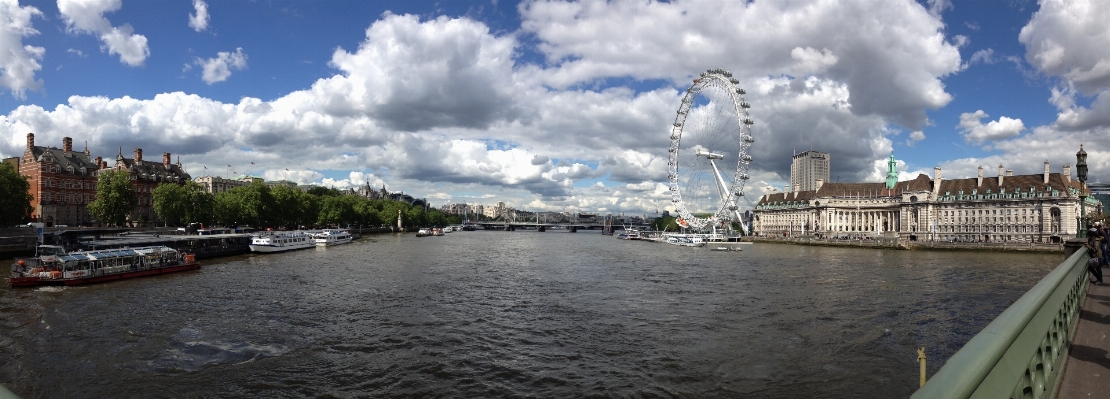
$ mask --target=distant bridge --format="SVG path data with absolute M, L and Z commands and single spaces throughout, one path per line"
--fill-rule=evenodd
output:
M 547 223 L 525 222 L 472 222 L 471 225 L 480 226 L 484 229 L 489 230 L 505 230 L 506 228 L 514 230 L 537 230 L 542 226 L 545 230 L 556 229 L 570 230 L 573 228 L 580 230 L 600 230 L 604 229 L 605 225 L 601 223 Z M 624 230 L 626 226 L 630 228 L 643 229 L 651 226 L 649 224 L 630 224 L 626 225 L 614 224 L 610 227 L 615 230 Z

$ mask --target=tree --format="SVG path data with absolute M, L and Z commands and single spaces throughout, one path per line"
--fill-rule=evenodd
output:
M 176 226 L 180 225 L 184 217 L 186 204 L 189 199 L 189 194 L 184 187 L 174 183 L 161 183 L 151 192 L 153 199 L 153 207 L 159 218 L 163 220 L 167 226 L 171 225 Z
M 15 167 L 4 161 L 0 166 L 0 225 L 9 227 L 15 224 L 23 222 L 32 211 L 31 203 L 32 199 L 28 191 L 30 187 L 26 177 L 19 174 Z
M 651 227 L 655 230 L 666 231 L 679 231 L 680 229 L 679 225 L 676 222 L 676 218 L 669 216 L 669 213 L 665 216 L 657 218 L 651 223 Z
M 215 202 L 212 194 L 205 192 L 202 186 L 193 181 L 189 180 L 182 185 L 174 183 L 162 183 L 151 192 L 154 200 L 153 207 L 161 219 L 168 225 L 181 226 L 192 222 L 205 223 L 211 223 L 214 214 Z
M 96 200 L 88 204 L 88 211 L 102 223 L 108 225 L 121 226 L 125 224 L 127 217 L 133 210 L 137 203 L 137 196 L 130 180 L 130 174 L 126 171 L 104 170 L 99 173 Z

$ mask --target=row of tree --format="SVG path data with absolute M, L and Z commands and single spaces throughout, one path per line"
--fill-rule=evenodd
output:
M 344 195 L 336 189 L 317 187 L 306 191 L 286 186 L 270 186 L 258 181 L 251 184 L 213 195 L 194 182 L 190 181 L 183 185 L 169 183 L 160 185 L 153 190 L 153 206 L 159 217 L 169 225 L 182 225 L 193 222 L 230 226 L 241 225 L 294 228 L 305 226 L 345 226 L 349 225 L 370 226 L 394 225 L 399 214 L 405 226 L 438 226 L 460 223 L 459 216 L 447 215 L 440 211 L 393 200 L 374 200 L 352 195 Z
M 319 187 L 305 191 L 285 186 L 272 187 L 258 181 L 251 184 L 216 194 L 208 193 L 198 184 L 189 180 L 185 184 L 163 183 L 152 190 L 153 208 L 163 222 L 170 226 L 183 226 L 190 223 L 215 224 L 230 226 L 248 225 L 254 227 L 297 228 L 303 226 L 344 226 L 351 225 L 370 226 L 393 225 L 400 213 L 404 226 L 438 226 L 460 223 L 457 215 L 447 215 L 440 211 L 393 200 L 374 200 L 352 195 L 342 195 L 339 190 Z M 90 213 L 103 223 L 111 225 L 123 225 L 137 203 L 137 195 L 130 182 L 130 176 L 125 171 L 102 171 L 99 178 L 97 197 L 88 207 Z

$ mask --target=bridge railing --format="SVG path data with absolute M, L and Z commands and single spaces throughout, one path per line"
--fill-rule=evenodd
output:
M 1040 399 L 1054 396 L 1067 358 L 1069 345 L 1079 318 L 1079 312 L 1089 284 L 1085 262 L 1089 259 L 1086 249 L 1080 249 L 1069 257 L 997 317 L 950 358 L 940 370 L 920 389 L 912 395 L 912 399 L 938 398 L 951 399 L 974 398 L 1003 398 Z

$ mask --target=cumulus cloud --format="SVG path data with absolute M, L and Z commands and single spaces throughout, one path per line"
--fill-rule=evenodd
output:
M 559 89 L 610 77 L 630 77 L 640 79 L 668 79 L 680 83 L 707 67 L 726 66 L 741 77 L 776 76 L 785 73 L 811 73 L 848 84 L 852 112 L 858 115 L 879 115 L 913 130 L 920 130 L 927 122 L 926 110 L 939 108 L 952 101 L 939 78 L 961 70 L 958 48 L 945 39 L 943 22 L 915 1 L 848 1 L 816 0 L 796 2 L 722 2 L 711 0 L 687 0 L 670 2 L 611 2 L 595 1 L 569 2 L 553 1 L 521 3 L 522 30 L 536 36 L 548 63 L 559 67 L 546 69 L 538 78 L 545 84 Z M 943 9 L 946 2 L 934 2 L 934 9 Z M 743 38 L 743 48 L 736 48 L 736 38 Z
M 972 54 L 968 61 L 967 65 L 973 65 L 978 63 L 991 64 L 995 63 L 997 61 L 993 58 L 994 53 L 993 49 L 988 48 L 986 49 L 979 50 Z
M 67 25 L 67 30 L 76 33 L 83 33 L 97 36 L 102 42 L 102 50 L 106 50 L 111 54 L 116 54 L 120 55 L 121 62 L 131 66 L 141 66 L 150 53 L 146 36 L 134 33 L 132 28 L 128 23 L 115 28 L 103 15 L 120 9 L 122 5 L 121 0 L 58 0 L 58 7 Z
M 836 154 L 832 173 L 845 182 L 870 176 L 875 161 L 893 150 L 891 138 L 904 130 L 889 125 L 917 126 L 926 124 L 925 110 L 944 106 L 950 99 L 939 79 L 960 69 L 959 51 L 944 35 L 943 24 L 922 5 L 906 0 L 877 2 L 816 0 L 774 4 L 685 0 L 668 3 L 584 2 L 532 2 L 520 6 L 524 30 L 509 34 L 493 34 L 486 25 L 472 19 L 385 14 L 369 26 L 357 50 L 335 49 L 329 64 L 337 73 L 273 100 L 246 97 L 232 104 L 178 92 L 143 99 L 74 96 L 52 109 L 25 105 L 0 118 L 0 153 L 21 153 L 25 133 L 33 131 L 42 143 L 60 143 L 62 135 L 89 141 L 95 155 L 113 156 L 120 146 L 181 154 L 187 164 L 223 170 L 227 160 L 250 159 L 265 177 L 349 188 L 365 182 L 432 198 L 435 193 L 493 192 L 482 200 L 523 206 L 539 199 L 553 208 L 632 213 L 670 206 L 666 180 L 667 148 L 676 110 L 692 75 L 711 67 L 729 67 L 748 93 L 755 139 L 752 179 L 778 182 L 788 177 L 791 150 L 805 146 Z M 209 84 L 227 79 L 242 52 L 238 50 L 196 64 Z M 661 79 L 656 89 L 606 87 L 602 79 Z M 534 46 L 547 60 L 542 65 L 518 59 L 524 46 Z M 782 19 L 783 25 L 756 29 L 754 22 Z M 650 24 L 627 20 L 629 12 L 643 13 Z M 356 170 L 342 179 L 321 171 Z M 911 130 L 909 141 L 919 140 L 920 128 Z M 890 18 L 868 17 L 874 11 Z M 746 37 L 742 45 L 729 37 Z
M 966 141 L 978 144 L 982 144 L 987 141 L 996 141 L 1005 139 L 1016 136 L 1026 128 L 1020 119 L 1014 119 L 1003 116 L 996 121 L 991 121 L 986 124 L 980 123 L 982 119 L 990 116 L 980 109 L 973 113 L 962 113 L 960 116 L 960 122 L 958 126 L 962 131 L 961 133 L 964 137 Z
M 1026 61 L 1047 74 L 1060 76 L 1066 79 L 1082 92 L 1089 95 L 1110 88 L 1110 30 L 1106 29 L 1106 21 L 1110 21 L 1110 3 L 1099 0 L 1042 0 L 1039 9 L 1027 25 L 1021 29 L 1018 40 L 1026 46 Z
M 206 30 L 209 22 L 208 5 L 204 0 L 194 0 L 193 4 L 195 9 L 196 14 L 189 14 L 189 20 L 188 25 L 196 31 L 199 32 Z
M 324 178 L 320 181 L 320 185 L 327 187 L 340 189 L 357 188 L 367 184 L 372 187 L 376 188 L 384 185 L 384 181 L 373 174 L 369 174 L 359 171 L 353 171 L 349 173 L 349 178 L 341 179 Z
M 498 121 L 516 119 L 520 112 L 513 98 L 514 88 L 510 80 L 513 75 L 513 53 L 516 42 L 512 36 L 495 37 L 484 24 L 469 19 L 440 17 L 422 23 L 417 16 L 387 14 L 366 29 L 366 38 L 353 53 L 340 48 L 334 52 L 330 64 L 344 73 L 320 83 L 316 87 L 331 91 L 329 101 L 333 112 L 366 113 L 391 128 L 404 131 L 419 131 L 439 127 L 459 126 L 473 128 L 485 128 Z
M 209 85 L 227 80 L 231 75 L 233 70 L 244 70 L 247 66 L 247 60 L 248 56 L 242 52 L 242 48 L 237 48 L 234 53 L 228 52 L 218 52 L 217 57 L 203 60 L 199 58 L 194 59 L 194 64 L 202 67 L 202 79 Z
M 926 137 L 923 131 L 915 131 L 910 133 L 906 143 L 907 146 L 913 146 L 915 143 L 925 139 Z
M 31 19 L 36 16 L 42 17 L 42 12 L 33 6 L 20 6 L 16 0 L 0 0 L 0 87 L 7 88 L 15 98 L 24 99 L 27 90 L 35 90 L 41 87 L 43 83 L 41 79 L 35 79 L 35 73 L 42 68 L 40 63 L 45 53 L 45 48 L 27 45 L 23 45 L 22 38 L 40 33 L 32 27 Z
M 299 170 L 280 169 L 276 170 L 265 170 L 262 175 L 265 180 L 272 181 L 282 181 L 280 180 L 291 181 L 300 184 L 311 184 L 318 181 L 323 178 L 322 174 L 316 171 L 308 170 Z

